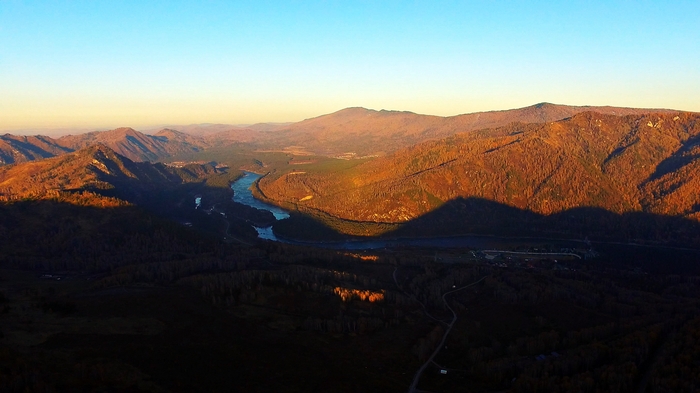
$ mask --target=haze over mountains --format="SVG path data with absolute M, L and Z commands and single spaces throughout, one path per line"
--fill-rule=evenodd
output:
M 169 125 L 164 127 L 178 130 L 185 133 L 197 136 L 207 136 L 229 131 L 242 131 L 246 130 L 261 131 L 265 132 L 270 131 L 274 131 L 294 123 L 261 123 L 241 125 L 221 124 L 210 124 L 206 123 L 204 124 L 174 125 Z
M 207 144 L 198 138 L 173 130 L 164 129 L 153 135 L 147 135 L 130 128 L 119 128 L 111 131 L 96 131 L 83 134 L 65 136 L 55 139 L 44 136 L 15 136 L 10 134 L 0 135 L 0 164 L 8 164 L 25 162 L 37 159 L 56 156 L 98 144 L 102 144 L 109 147 L 124 156 L 136 161 L 154 161 L 180 153 L 201 151 Z
M 596 208 L 612 214 L 642 213 L 684 218 L 696 222 L 700 217 L 700 198 L 695 191 L 700 187 L 700 167 L 698 161 L 698 114 L 679 111 L 605 107 L 574 107 L 543 103 L 520 109 L 445 117 L 419 115 L 415 113 L 351 108 L 289 125 L 258 125 L 254 129 L 230 128 L 214 125 L 209 131 L 193 135 L 166 128 L 150 136 L 129 128 L 57 138 L 2 136 L 0 155 L 7 163 L 42 159 L 98 145 L 131 161 L 156 161 L 199 152 L 216 147 L 223 153 L 228 145 L 244 146 L 245 151 L 283 151 L 293 155 L 313 154 L 351 158 L 374 156 L 372 160 L 342 171 L 305 171 L 303 165 L 314 161 L 298 160 L 297 170 L 269 174 L 259 183 L 260 190 L 272 201 L 346 221 L 397 224 L 410 221 L 447 206 L 464 212 L 450 215 L 456 221 L 474 220 L 476 212 L 489 210 L 493 207 L 467 208 L 473 198 L 545 217 L 580 208 Z M 507 209 L 494 208 L 493 223 L 501 216 L 516 216 Z M 84 173 L 77 170 L 61 171 L 61 177 L 74 181 L 71 173 Z M 52 174 L 43 177 L 37 184 L 49 184 Z M 443 228 L 455 228 L 453 223 L 444 222 Z M 157 182 L 160 175 L 148 175 Z M 36 178 L 24 179 L 35 184 Z M 520 221 L 540 220 L 531 217 Z M 453 205 L 460 199 L 463 205 Z
M 351 108 L 295 123 L 264 123 L 241 127 L 218 124 L 183 126 L 181 130 L 163 129 L 150 136 L 127 127 L 114 130 L 64 136 L 56 139 L 44 136 L 29 137 L 6 134 L 0 137 L 0 164 L 10 164 L 59 155 L 97 143 L 102 143 L 119 153 L 135 161 L 155 161 L 183 153 L 200 151 L 215 146 L 223 146 L 235 143 L 247 143 L 256 148 L 281 150 L 288 149 L 322 155 L 354 157 L 381 155 L 428 140 L 442 138 L 459 133 L 490 127 L 496 127 L 515 122 L 530 123 L 560 120 L 585 111 L 619 115 L 648 113 L 652 110 L 628 108 L 567 106 L 543 103 L 524 108 L 510 110 L 475 113 L 449 117 L 421 115 L 409 112 L 367 110 L 363 108 Z M 658 113 L 666 110 L 653 110 Z

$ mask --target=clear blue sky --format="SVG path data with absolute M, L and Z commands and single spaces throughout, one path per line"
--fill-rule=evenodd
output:
M 51 127 L 108 127 L 211 122 L 246 123 L 269 121 L 295 121 L 354 106 L 442 115 L 521 107 L 544 101 L 572 105 L 609 105 L 635 107 L 658 107 L 700 111 L 700 1 L 568 1 L 564 2 L 508 1 L 318 1 L 296 2 L 262 1 L 181 2 L 163 1 L 26 1 L 0 0 L 0 130 Z

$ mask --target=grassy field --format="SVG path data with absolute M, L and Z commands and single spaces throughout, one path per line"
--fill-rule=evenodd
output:
M 369 159 L 357 159 L 349 160 L 337 159 L 323 156 L 301 155 L 283 151 L 261 151 L 252 146 L 241 144 L 232 146 L 216 147 L 200 152 L 179 155 L 169 158 L 166 162 L 183 161 L 214 161 L 225 164 L 234 169 L 242 169 L 264 174 L 269 172 L 286 173 L 293 171 L 307 171 L 313 173 L 321 173 L 331 171 L 340 171 L 348 169 L 367 161 Z

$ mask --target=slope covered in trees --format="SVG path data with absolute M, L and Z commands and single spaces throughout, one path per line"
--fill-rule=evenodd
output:
M 349 158 L 382 155 L 422 142 L 446 137 L 462 132 L 501 126 L 516 122 L 527 123 L 557 121 L 585 111 L 619 115 L 640 114 L 652 112 L 648 109 L 556 105 L 547 103 L 517 109 L 474 113 L 448 117 L 421 115 L 409 112 L 368 110 L 363 108 L 349 108 L 333 113 L 295 123 L 263 123 L 246 126 L 236 126 L 221 124 L 179 126 L 181 131 L 166 128 L 152 135 L 148 135 L 127 127 L 65 136 L 55 139 L 45 136 L 24 137 L 7 134 L 0 138 L 0 165 L 50 157 L 77 150 L 99 143 L 108 146 L 120 154 L 135 161 L 157 161 L 179 155 L 190 155 L 210 148 L 242 144 L 253 150 L 279 150 Z M 667 110 L 653 110 L 657 112 L 671 113 Z
M 97 132 L 61 137 L 57 142 L 74 150 L 81 149 L 99 143 L 104 144 L 120 154 L 134 161 L 154 161 L 180 153 L 184 153 L 202 150 L 207 144 L 200 138 L 172 130 L 166 129 L 160 131 L 154 135 L 147 135 L 130 128 L 119 128 L 109 131 Z
M 448 137 L 457 133 L 503 126 L 512 123 L 537 123 L 561 120 L 586 111 L 593 111 L 597 113 L 619 115 L 641 114 L 652 112 L 668 112 L 645 109 L 610 107 L 570 106 L 541 103 L 532 106 L 516 109 L 473 113 L 447 117 L 423 115 L 407 112 L 382 110 L 378 111 L 361 108 L 349 108 L 333 113 L 295 123 L 262 137 L 265 144 L 280 148 L 292 146 L 305 149 L 316 154 L 339 155 L 346 157 L 358 157 L 370 155 L 383 155 L 424 141 Z
M 7 134 L 0 137 L 0 165 L 24 162 L 57 156 L 98 144 L 102 144 L 109 147 L 118 153 L 134 161 L 155 161 L 178 154 L 190 153 L 200 151 L 209 146 L 203 139 L 174 130 L 164 129 L 153 135 L 147 135 L 130 128 L 120 128 L 108 131 L 98 131 L 75 135 L 64 136 L 56 139 L 46 136 L 18 136 Z
M 536 124 L 517 124 L 460 134 L 437 141 L 426 142 L 339 172 L 313 173 L 274 173 L 260 180 L 259 188 L 266 198 L 306 211 L 318 211 L 344 220 L 390 223 L 408 222 L 436 210 L 451 201 L 471 199 L 494 203 L 543 216 L 551 217 L 575 209 L 592 208 L 618 215 L 636 213 L 678 217 L 698 221 L 700 197 L 697 193 L 700 169 L 696 151 L 700 130 L 700 115 L 689 113 L 661 113 L 621 116 L 586 112 L 561 121 Z M 497 223 L 512 213 L 502 208 L 479 224 Z M 459 210 L 468 211 L 470 206 L 452 205 Z
M 58 141 L 46 136 L 19 136 L 8 134 L 0 136 L 0 165 L 25 162 L 33 160 L 51 157 L 72 151 L 71 148 L 61 145 Z
M 457 324 L 417 386 L 428 391 L 583 391 L 637 391 L 645 374 L 650 376 L 646 387 L 692 391 L 698 380 L 692 375 L 692 340 L 697 336 L 698 288 L 697 266 L 690 275 L 648 274 L 619 268 L 614 254 L 597 261 L 538 261 L 506 267 L 475 258 L 464 250 L 436 254 L 431 250 L 389 250 L 374 254 L 346 252 L 276 244 L 239 245 L 223 243 L 153 217 L 131 206 L 104 209 L 43 201 L 23 201 L 7 215 L 3 205 L 0 234 L 8 243 L 0 257 L 0 391 L 46 391 L 118 389 L 129 391 L 295 391 L 308 390 L 351 392 L 364 391 L 405 392 L 413 374 L 439 344 L 451 315 L 446 304 L 458 314 Z M 444 302 L 442 294 L 485 277 L 478 285 L 452 294 Z
M 180 168 L 168 167 L 162 164 L 156 164 L 135 162 L 118 154 L 105 145 L 98 144 L 75 152 L 52 158 L 8 166 L 0 167 L 0 200 L 7 201 L 26 199 L 49 199 L 72 192 L 93 192 L 108 196 L 117 196 L 126 200 L 139 199 L 139 196 L 150 191 L 168 189 L 187 182 L 199 181 L 221 172 L 211 164 L 199 165 L 190 165 Z

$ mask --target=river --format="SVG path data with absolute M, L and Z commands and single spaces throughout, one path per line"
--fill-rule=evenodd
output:
M 233 201 L 239 203 L 259 209 L 268 211 L 272 213 L 276 220 L 282 220 L 290 217 L 286 211 L 278 207 L 261 201 L 255 198 L 252 193 L 251 186 L 262 176 L 251 172 L 244 171 L 244 176 L 243 176 L 231 184 L 231 188 L 234 192 Z M 259 238 L 274 241 L 281 241 L 275 235 L 271 227 L 259 227 L 253 226 L 257 232 Z
M 232 183 L 231 188 L 234 192 L 233 201 L 239 203 L 253 207 L 262 210 L 270 211 L 275 217 L 278 220 L 289 218 L 289 214 L 284 210 L 276 206 L 260 201 L 254 197 L 250 189 L 250 187 L 262 176 L 251 172 L 244 172 L 244 176 Z
M 337 242 L 298 242 L 276 237 L 271 227 L 254 227 L 258 233 L 258 238 L 291 244 L 308 245 L 327 248 L 353 250 L 376 249 L 399 246 L 406 247 L 445 248 L 471 248 L 484 249 L 498 247 L 514 248 L 525 243 L 531 244 L 537 242 L 556 244 L 562 247 L 580 247 L 582 242 L 550 239 L 516 238 L 507 238 L 484 235 L 466 235 L 442 237 L 384 239 L 375 238 L 366 240 L 362 239 Z M 234 192 L 233 202 L 244 204 L 258 209 L 270 211 L 278 221 L 290 217 L 288 212 L 281 208 L 258 200 L 252 195 L 251 186 L 262 176 L 251 172 L 244 172 L 244 176 L 232 183 L 231 187 Z

